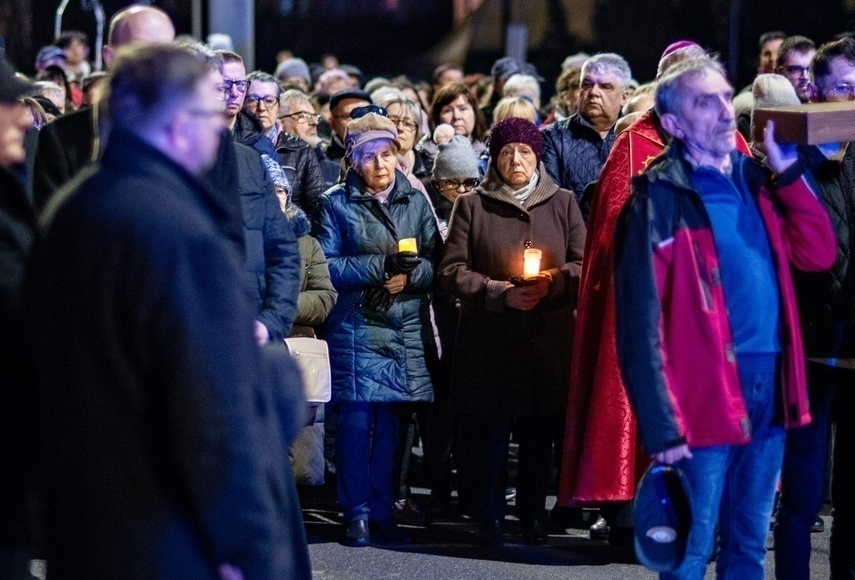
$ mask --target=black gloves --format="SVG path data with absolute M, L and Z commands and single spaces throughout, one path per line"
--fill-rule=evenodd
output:
M 393 275 L 400 274 L 407 274 L 413 271 L 421 262 L 421 258 L 414 252 L 397 252 L 399 253 L 389 255 L 385 258 L 384 267 L 385 272 Z
M 373 287 L 364 290 L 363 297 L 363 305 L 370 309 L 387 311 L 391 305 L 393 299 L 391 294 L 384 287 Z

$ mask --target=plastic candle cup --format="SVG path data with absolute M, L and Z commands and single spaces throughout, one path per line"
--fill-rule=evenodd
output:
M 539 249 L 528 248 L 524 250 L 524 265 L 523 278 L 528 279 L 533 278 L 538 276 L 540 272 L 540 265 L 542 253 Z
M 407 238 L 399 240 L 398 247 L 399 252 L 408 252 L 417 253 L 417 243 L 415 238 Z

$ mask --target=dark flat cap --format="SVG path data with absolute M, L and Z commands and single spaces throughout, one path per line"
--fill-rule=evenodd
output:
M 345 89 L 333 94 L 330 99 L 330 110 L 334 110 L 341 101 L 345 99 L 359 99 L 364 100 L 370 103 L 372 102 L 369 94 L 363 90 L 357 89 Z
M 0 102 L 11 103 L 17 101 L 18 98 L 29 93 L 32 88 L 32 84 L 24 78 L 16 76 L 14 68 L 7 62 L 5 58 L 0 57 Z

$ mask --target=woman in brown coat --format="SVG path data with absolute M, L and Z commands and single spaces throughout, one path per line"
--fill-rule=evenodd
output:
M 494 126 L 490 140 L 491 163 L 484 181 L 472 193 L 459 196 L 455 204 L 439 274 L 440 285 L 462 301 L 456 344 L 452 384 L 454 408 L 467 436 L 455 450 L 462 496 L 470 500 L 481 525 L 479 541 L 491 545 L 501 544 L 505 499 L 502 479 L 511 428 L 519 436 L 519 455 L 517 511 L 526 544 L 546 543 L 545 503 L 552 435 L 563 419 L 573 330 L 573 322 L 586 229 L 572 192 L 559 188 L 548 176 L 540 160 L 543 146 L 539 130 L 529 121 L 511 117 Z M 522 280 L 525 249 L 541 250 L 541 259 L 535 275 Z

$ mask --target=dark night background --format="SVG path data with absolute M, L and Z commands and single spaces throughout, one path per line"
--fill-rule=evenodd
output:
M 452 0 L 256 0 L 256 67 L 273 71 L 275 51 L 286 48 L 310 62 L 331 51 L 343 61 L 357 65 L 369 76 L 406 73 L 414 78 L 426 78 L 434 66 L 429 51 L 452 31 Z M 658 59 L 665 46 L 675 39 L 689 38 L 719 53 L 727 64 L 731 3 L 738 0 L 595 0 L 592 42 L 582 43 L 562 29 L 569 1 L 548 0 L 541 4 L 548 13 L 545 41 L 529 50 L 529 58 L 547 80 L 543 88 L 549 93 L 563 57 L 578 51 L 615 51 L 627 57 L 636 78 L 643 82 L 653 77 Z M 734 84 L 741 87 L 750 82 L 756 65 L 757 39 L 761 32 L 780 29 L 790 34 L 803 34 L 821 43 L 850 28 L 855 11 L 848 9 L 846 0 L 742 0 L 739 21 L 739 72 Z M 38 48 L 52 40 L 54 14 L 58 0 L 0 0 L 0 32 L 6 39 L 8 57 L 25 72 L 31 72 L 33 59 Z M 65 14 L 63 29 L 76 28 L 89 33 L 94 42 L 94 16 L 82 9 L 80 0 L 72 0 Z M 171 14 L 179 33 L 191 32 L 190 0 L 162 0 L 153 2 Z M 477 40 L 466 61 L 467 72 L 488 72 L 492 61 L 501 55 L 498 49 L 479 49 Z M 107 18 L 131 1 L 103 0 Z M 500 26 L 500 21 L 486 24 L 492 27 Z

